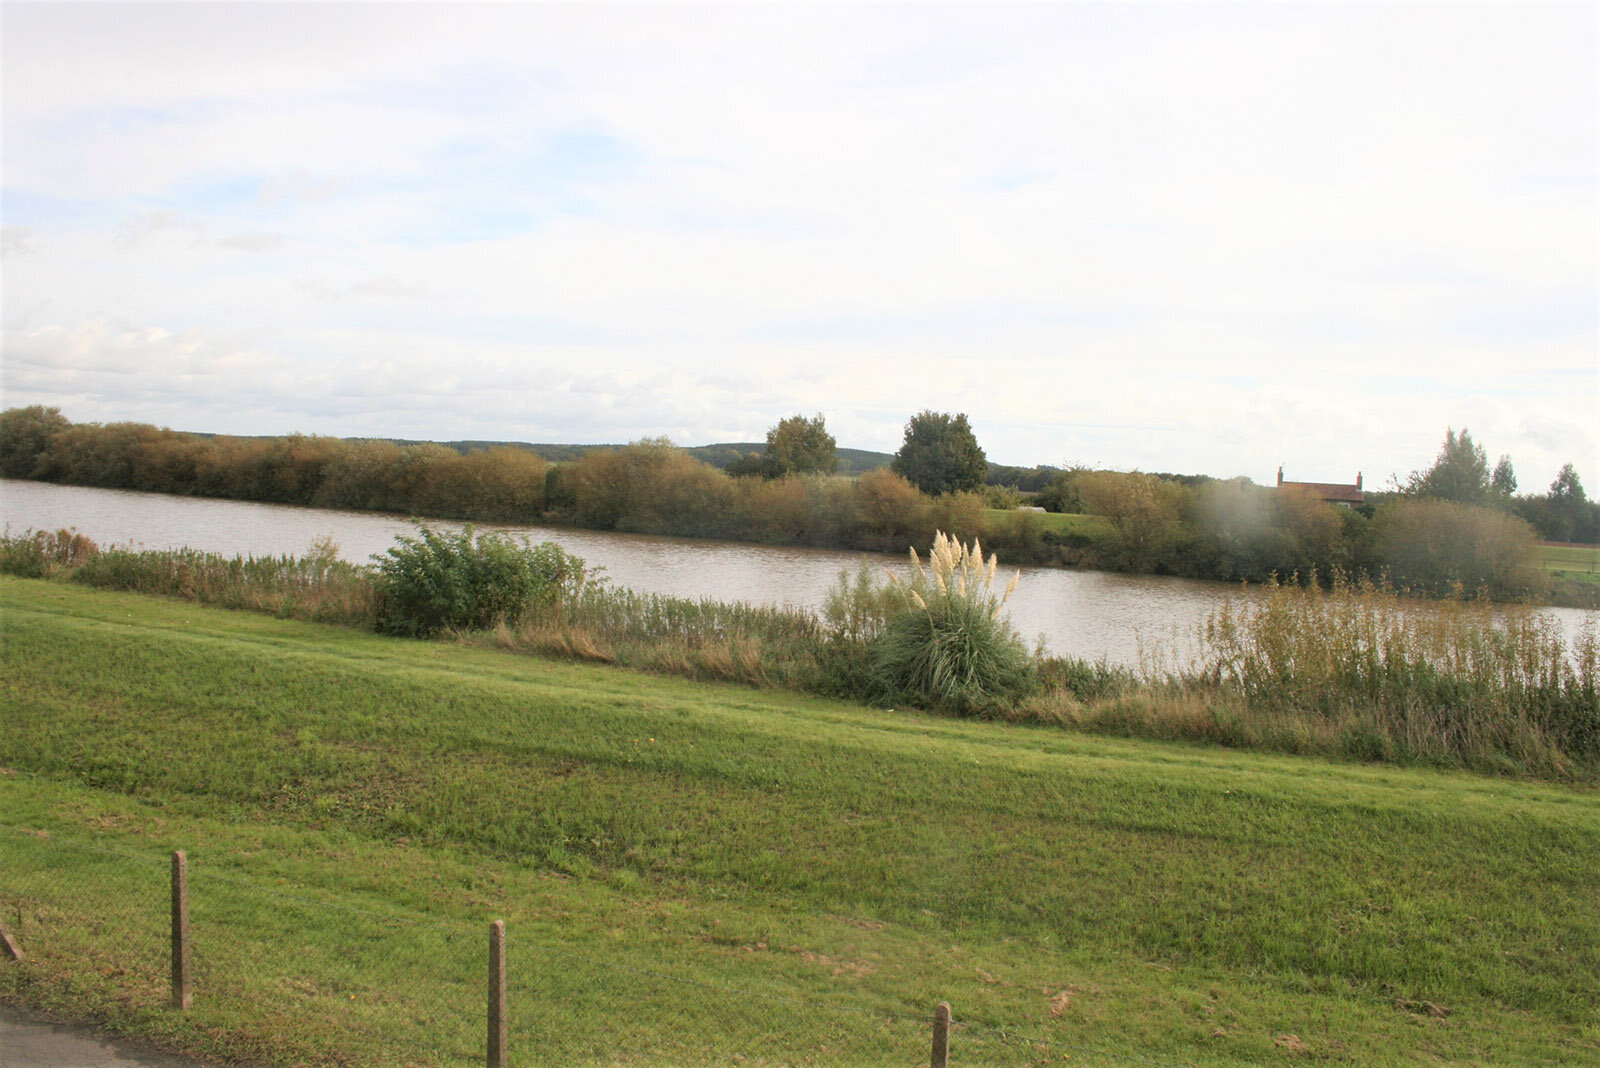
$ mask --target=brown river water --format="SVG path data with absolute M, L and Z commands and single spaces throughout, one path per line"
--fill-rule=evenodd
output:
M 364 562 L 394 544 L 395 536 L 413 531 L 406 518 L 388 515 L 0 480 L 0 516 L 8 533 L 72 527 L 101 544 L 161 549 L 185 546 L 230 555 L 303 554 L 315 539 L 331 537 L 347 560 Z M 1042 639 L 1049 653 L 1133 666 L 1153 658 L 1165 664 L 1192 654 L 1200 627 L 1228 599 L 1253 598 L 1258 592 L 1233 584 L 1153 576 L 1046 568 L 1023 568 L 1021 582 L 1007 606 L 1012 622 L 1030 643 Z M 908 569 L 903 558 L 876 554 L 600 532 L 551 527 L 479 525 L 553 542 L 600 568 L 610 581 L 641 592 L 818 609 L 841 571 L 863 559 L 901 574 Z M 1594 611 L 1548 608 L 1570 636 L 1596 624 Z M 439 521 L 437 527 L 456 529 L 461 524 Z

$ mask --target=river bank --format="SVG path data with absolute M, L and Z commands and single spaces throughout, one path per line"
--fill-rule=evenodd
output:
M 1475 602 L 1406 604 L 1390 590 L 1367 584 L 1269 588 L 1251 601 L 1225 600 L 1207 616 L 1189 656 L 1179 661 L 1150 654 L 1132 668 L 1028 651 L 1004 620 L 991 629 L 999 604 L 985 600 L 972 623 L 994 631 L 980 645 L 965 624 L 958 637 L 933 634 L 899 649 L 900 623 L 932 615 L 932 587 L 927 600 L 896 591 L 866 568 L 839 577 L 823 611 L 643 594 L 589 578 L 583 563 L 550 544 L 535 548 L 495 534 L 442 534 L 424 530 L 420 539 L 403 536 L 379 568 L 339 561 L 327 548 L 305 556 L 231 557 L 191 550 L 100 550 L 90 539 L 66 531 L 0 538 L 0 569 L 11 574 L 149 594 L 405 635 L 443 634 L 452 640 L 549 658 L 601 662 L 668 674 L 1101 732 L 1404 764 L 1425 763 L 1539 777 L 1590 779 L 1600 773 L 1600 641 L 1591 622 L 1569 638 L 1548 614 Z M 1005 685 L 977 684 L 966 672 L 997 664 L 1011 661 Z M 898 673 L 915 663 L 935 664 L 936 692 Z M 957 670 L 944 656 L 978 657 Z
M 1300 1056 L 1349 1065 L 1581 1063 L 1596 1052 L 1600 819 L 1593 791 L 1428 769 L 1400 769 L 948 719 L 437 643 L 407 641 L 161 599 L 5 578 L 0 593 L 8 628 L 0 680 L 3 904 L 30 941 L 27 962 L 0 962 L 0 992 L 104 1018 L 205 1056 L 228 1054 L 273 1063 L 482 1063 L 484 934 L 491 919 L 506 920 L 512 983 L 511 1050 L 571 1064 L 728 1064 L 737 1053 L 845 1066 L 925 1058 L 931 1005 L 955 1006 L 952 1058 L 968 1064 L 1157 1062 L 1217 1067 Z M 190 1012 L 168 1012 L 162 934 L 168 854 L 188 849 L 201 980 Z

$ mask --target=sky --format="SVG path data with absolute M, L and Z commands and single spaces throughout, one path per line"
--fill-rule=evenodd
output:
M 1600 4 L 885 4 L 38 4 L 7 1 L 0 12 L 3 59 L 3 405 L 57 405 L 74 422 L 137 420 L 192 431 L 592 443 L 665 435 L 681 445 L 758 440 L 783 416 L 821 414 L 841 446 L 893 452 L 916 411 L 964 412 L 991 460 L 1273 478 L 1385 485 L 1431 463 L 1449 426 L 1513 460 L 1523 491 L 1542 492 L 1566 461 L 1600 497 Z

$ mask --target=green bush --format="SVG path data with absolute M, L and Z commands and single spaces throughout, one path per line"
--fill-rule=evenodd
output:
M 1378 511 L 1370 526 L 1375 557 L 1368 566 L 1372 574 L 1387 572 L 1389 580 L 1398 588 L 1447 598 L 1462 590 L 1471 595 L 1482 590 L 1494 599 L 1511 599 L 1539 593 L 1546 580 L 1535 565 L 1536 534 L 1525 521 L 1492 509 L 1429 498 L 1397 500 Z
M 915 575 L 908 585 L 892 579 L 903 593 L 903 609 L 889 617 L 870 650 L 872 677 L 880 698 L 965 715 L 1002 709 L 1037 686 L 1036 663 L 1001 610 L 1016 585 L 1016 576 L 1002 594 L 992 589 L 998 562 L 993 556 L 986 563 L 976 540 L 970 548 L 939 531 L 926 570 L 914 549 L 911 554 Z
M 443 533 L 418 522 L 418 537 L 399 536 L 398 545 L 375 557 L 381 597 L 377 629 L 388 633 L 421 637 L 449 629 L 468 630 L 486 629 L 500 623 L 517 623 L 539 609 L 557 609 L 564 598 L 583 586 L 584 562 L 549 541 L 536 546 L 526 539 L 493 532 L 476 534 L 470 525 L 457 533 Z

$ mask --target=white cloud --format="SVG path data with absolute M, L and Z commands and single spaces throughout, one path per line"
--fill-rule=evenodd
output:
M 1086 462 L 1269 477 L 1280 461 L 1312 478 L 1407 470 L 1429 461 L 1446 426 L 1467 424 L 1492 453 L 1510 452 L 1529 487 L 1569 459 L 1600 483 L 1594 15 L 1580 6 L 1123 6 L 121 5 L 8 5 L 5 45 L 5 403 L 62 403 L 71 418 L 140 418 L 199 429 L 567 440 L 758 438 L 782 414 L 822 411 L 844 444 L 892 450 L 906 416 L 924 407 L 968 411 L 992 457 L 1007 462 Z

